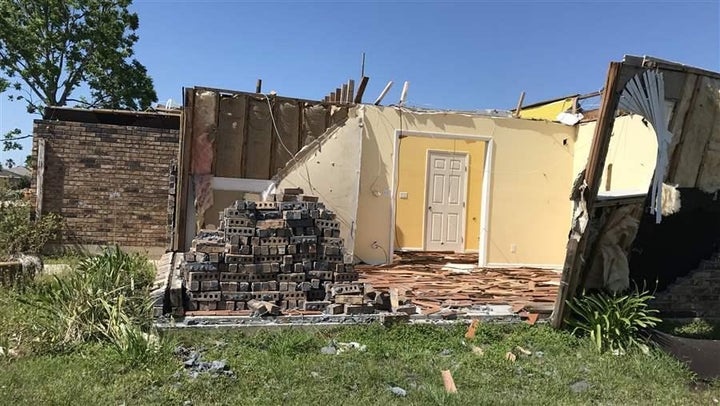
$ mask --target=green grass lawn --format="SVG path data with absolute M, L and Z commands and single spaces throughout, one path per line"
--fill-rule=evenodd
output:
M 0 404 L 159 404 L 180 405 L 189 400 L 194 405 L 232 404 L 252 405 L 421 404 L 493 405 L 502 404 L 554 405 L 559 404 L 715 404 L 720 397 L 720 384 L 696 385 L 690 372 L 672 358 L 656 351 L 648 355 L 637 353 L 621 356 L 598 354 L 589 342 L 543 326 L 481 324 L 472 343 L 464 339 L 465 327 L 401 326 L 386 328 L 379 325 L 345 327 L 334 330 L 283 330 L 246 335 L 239 330 L 190 330 L 168 332 L 165 336 L 171 343 L 156 359 L 141 367 L 130 367 L 108 346 L 87 344 L 65 354 L 26 355 L 16 359 L 0 358 Z M 203 374 L 194 379 L 188 376 L 181 358 L 172 350 L 179 345 L 201 349 L 203 361 L 226 359 L 236 378 Z M 319 352 L 331 339 L 340 342 L 356 341 L 367 346 L 366 351 L 351 350 L 337 355 L 326 355 Z M 451 370 L 459 392 L 449 395 L 444 389 L 440 372 L 445 369 Z M 518 346 L 532 352 L 529 357 L 518 352 L 516 362 L 506 361 L 505 354 Z M 391 385 L 407 390 L 407 397 L 399 397 L 390 392 Z M 472 351 L 470 344 L 483 348 L 482 356 Z

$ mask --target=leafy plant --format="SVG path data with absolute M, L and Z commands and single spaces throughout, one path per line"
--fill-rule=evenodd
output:
M 9 257 L 14 254 L 23 253 L 34 254 L 39 253 L 46 244 L 59 236 L 63 223 L 62 219 L 59 215 L 52 213 L 45 214 L 38 220 L 32 220 L 33 209 L 29 203 L 21 200 L 0 202 L 0 259 Z
M 123 355 L 133 362 L 144 359 L 158 348 L 159 339 L 151 330 L 151 304 L 148 293 L 154 277 L 153 267 L 146 258 L 138 254 L 125 253 L 116 247 L 105 249 L 101 255 L 84 259 L 70 272 L 61 276 L 55 276 L 49 283 L 38 285 L 35 295 L 27 300 L 43 311 L 44 324 L 51 333 L 49 343 L 52 347 L 62 349 L 86 342 L 109 342 Z
M 654 298 L 649 292 L 636 289 L 630 293 L 624 295 L 604 292 L 580 295 L 569 301 L 568 305 L 572 312 L 572 317 L 566 321 L 571 328 L 574 335 L 589 336 L 599 353 L 608 350 L 623 352 L 636 348 L 644 352 L 648 352 L 646 330 L 654 327 L 662 321 L 654 316 L 659 311 L 649 308 L 648 301 Z

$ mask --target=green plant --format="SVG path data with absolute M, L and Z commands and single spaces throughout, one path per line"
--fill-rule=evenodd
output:
M 84 259 L 70 272 L 64 275 L 55 277 L 47 283 L 39 284 L 34 295 L 28 300 L 42 310 L 44 322 L 51 334 L 51 346 L 62 348 L 90 341 L 108 341 L 121 353 L 128 355 L 130 359 L 141 358 L 154 348 L 150 338 L 142 335 L 151 331 L 151 307 L 148 291 L 153 281 L 153 267 L 146 258 L 138 254 L 128 254 L 116 247 L 105 249 L 101 255 Z
M 34 254 L 39 253 L 46 244 L 58 237 L 62 228 L 63 222 L 59 215 L 52 213 L 45 214 L 39 219 L 33 221 L 32 216 L 33 209 L 29 203 L 21 200 L 0 202 L 0 259 L 19 253 L 27 253 Z
M 654 316 L 659 311 L 648 308 L 648 301 L 654 298 L 649 292 L 636 289 L 630 293 L 622 295 L 604 292 L 580 295 L 567 302 L 572 312 L 571 318 L 566 321 L 571 328 L 574 335 L 588 335 L 599 353 L 608 350 L 625 352 L 633 348 L 641 349 L 644 353 L 648 351 L 647 340 L 645 333 L 647 329 L 655 327 L 661 320 Z

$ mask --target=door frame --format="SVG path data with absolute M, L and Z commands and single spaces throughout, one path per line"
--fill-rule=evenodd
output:
M 430 174 L 431 170 L 430 159 L 432 153 L 436 153 L 448 155 L 464 155 L 464 169 L 463 200 L 463 206 L 461 222 L 461 234 L 462 242 L 460 252 L 466 252 L 466 242 L 465 235 L 467 226 L 466 223 L 468 209 L 467 204 L 468 198 L 470 154 L 465 151 L 459 151 L 432 149 L 427 149 L 425 163 L 425 189 L 424 196 L 425 214 L 423 217 L 423 223 L 422 227 L 423 233 L 423 250 L 427 250 L 428 217 L 427 208 L 429 204 L 428 199 L 429 198 Z
M 486 142 L 486 148 L 484 160 L 483 182 L 481 190 L 480 240 L 478 246 L 479 266 L 486 266 L 488 262 L 489 234 L 490 191 L 491 189 L 493 161 L 494 157 L 494 142 L 491 136 L 464 134 L 401 130 L 395 130 L 394 135 L 393 165 L 390 194 L 391 206 L 391 225 L 389 229 L 390 253 L 392 254 L 395 249 L 395 237 L 397 196 L 400 137 L 417 137 L 451 139 L 475 140 Z

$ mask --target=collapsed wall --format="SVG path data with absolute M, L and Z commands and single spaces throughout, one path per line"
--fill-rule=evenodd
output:
M 237 201 L 221 213 L 220 227 L 216 230 L 202 230 L 192 242 L 192 249 L 185 254 L 182 266 L 183 283 L 186 294 L 184 309 L 191 312 L 220 310 L 258 316 L 275 315 L 287 310 L 324 311 L 331 314 L 344 314 L 373 313 L 377 310 L 389 310 L 389 295 L 375 293 L 370 286 L 357 282 L 358 274 L 354 269 L 351 255 L 346 255 L 335 214 L 314 196 L 303 195 L 300 189 L 286 190 L 284 194 L 271 195 L 266 201 Z

